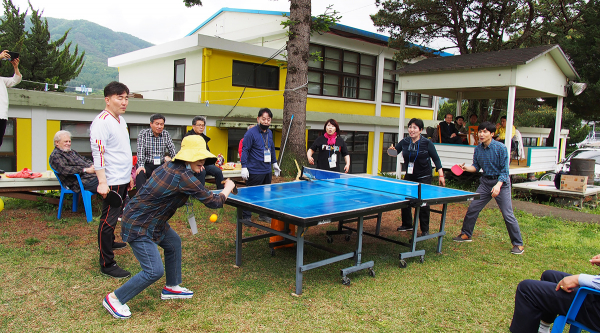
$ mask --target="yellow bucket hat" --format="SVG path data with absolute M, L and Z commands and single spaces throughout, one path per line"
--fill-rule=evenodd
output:
M 182 161 L 193 162 L 200 160 L 206 160 L 204 165 L 210 165 L 215 164 L 217 160 L 216 156 L 207 150 L 207 146 L 205 140 L 201 136 L 197 135 L 190 135 L 183 138 L 180 151 L 176 155 L 173 159 L 173 161 L 180 160 Z

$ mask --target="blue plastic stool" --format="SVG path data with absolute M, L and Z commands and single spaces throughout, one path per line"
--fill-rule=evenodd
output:
M 51 167 L 57 178 L 61 187 L 61 191 L 58 212 L 57 219 L 61 219 L 62 208 L 63 206 L 63 201 L 66 194 L 73 194 L 72 212 L 77 212 L 77 205 L 79 197 L 79 193 L 65 187 L 60 180 L 56 171 Z M 74 174 L 77 179 L 80 187 L 84 205 L 86 217 L 88 223 L 92 221 L 92 212 L 91 197 L 93 193 L 84 189 L 81 179 L 80 174 Z
M 600 332 L 588 328 L 575 320 L 580 308 L 588 294 L 594 294 L 600 296 L 600 290 L 593 289 L 585 287 L 580 287 L 572 303 L 566 316 L 558 316 L 554 322 L 551 333 L 562 333 L 566 324 L 570 324 L 571 326 L 569 332 L 572 333 L 578 333 L 584 330 L 593 333 L 600 333 Z

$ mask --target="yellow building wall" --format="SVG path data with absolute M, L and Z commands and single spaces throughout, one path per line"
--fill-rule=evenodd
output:
M 267 59 L 214 49 L 204 49 L 203 58 L 203 85 L 202 89 L 201 102 L 209 101 L 211 103 L 226 105 L 235 105 L 239 101 L 237 105 L 248 107 L 266 107 L 278 109 L 283 109 L 283 92 L 285 87 L 286 73 L 286 69 L 279 68 L 279 90 L 247 88 L 235 86 L 232 85 L 232 72 L 233 60 L 261 64 Z M 275 60 L 271 60 L 264 65 L 279 66 L 279 62 Z
M 368 136 L 368 140 L 369 144 L 368 145 L 368 154 L 366 164 L 367 162 L 367 174 L 371 174 L 373 170 L 372 169 L 372 163 L 370 163 L 374 157 L 373 144 L 372 144 L 375 137 L 373 132 L 369 132 Z
M 16 150 L 17 154 L 16 159 L 17 170 L 22 170 L 23 168 L 27 168 L 31 169 L 32 165 L 32 155 L 31 151 L 32 143 L 32 123 L 31 119 L 17 118 L 16 121 Z
M 422 119 L 429 120 L 433 118 L 433 109 L 418 109 L 414 108 L 406 107 L 406 111 L 405 116 L 406 119 L 418 118 Z M 400 111 L 400 106 L 394 106 L 382 105 L 381 110 L 381 117 L 389 117 L 398 118 Z
M 379 154 L 378 159 L 378 167 L 377 173 L 379 173 L 381 171 L 382 167 L 382 154 Z M 379 138 L 380 148 L 383 144 L 384 140 L 383 141 L 384 135 L 384 133 L 382 132 L 380 132 Z M 386 148 L 388 147 L 384 147 L 382 148 Z
M 375 104 L 352 101 L 345 101 L 324 99 L 312 98 L 308 98 L 306 107 L 307 111 L 323 112 L 330 113 L 351 114 L 369 116 L 375 116 Z
M 281 153 L 281 149 L 284 148 L 281 140 L 282 136 L 282 131 L 280 130 L 275 130 L 277 131 L 272 131 L 273 133 L 274 146 L 280 149 L 275 152 L 278 163 L 279 164 L 281 164 L 279 160 L 280 155 Z
M 228 129 L 219 129 L 218 127 L 206 126 L 206 135 L 211 139 L 208 144 L 210 148 L 211 153 L 218 157 L 218 154 L 222 154 L 227 163 L 228 133 Z
M 50 155 L 54 149 L 54 136 L 60 129 L 60 123 L 62 123 L 58 120 L 47 120 L 47 137 L 46 141 L 47 145 L 47 155 L 46 159 L 48 162 Z M 47 170 L 51 170 L 49 163 L 48 164 Z

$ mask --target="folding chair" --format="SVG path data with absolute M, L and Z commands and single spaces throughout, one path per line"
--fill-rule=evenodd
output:
M 592 333 L 600 333 L 600 332 L 591 329 L 580 323 L 575 320 L 580 308 L 588 294 L 592 294 L 600 296 L 600 291 L 598 290 L 585 287 L 580 287 L 578 290 L 576 295 L 566 316 L 558 316 L 554 322 L 551 333 L 562 333 L 567 323 L 571 325 L 569 332 L 572 333 L 578 333 L 582 331 L 582 329 Z
M 478 126 L 469 126 L 468 129 L 468 137 L 469 145 L 478 145 Z M 474 142 L 471 141 L 471 138 L 473 138 Z
M 64 186 L 63 185 L 58 176 L 58 173 L 51 167 L 57 178 L 61 187 L 61 191 L 58 212 L 57 219 L 61 219 L 62 210 L 64 198 L 66 194 L 73 194 L 72 212 L 77 212 L 79 193 L 72 190 Z M 80 176 L 76 173 L 75 175 L 78 181 L 80 187 L 85 210 L 86 218 L 88 223 L 92 221 L 92 212 L 91 197 L 93 193 L 84 189 Z

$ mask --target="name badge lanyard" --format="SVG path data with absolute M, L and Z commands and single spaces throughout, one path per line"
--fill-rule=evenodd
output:
M 265 145 L 264 154 L 264 162 L 269 163 L 271 162 L 271 154 L 269 149 L 268 140 L 268 131 L 264 137 L 261 133 L 261 138 L 262 138 Z
M 336 151 L 337 151 L 335 147 L 336 147 L 335 142 L 333 146 L 332 145 L 328 152 L 329 158 L 328 156 L 329 167 L 331 168 L 335 168 L 337 164 L 337 158 Z M 333 156 L 332 154 L 333 151 Z
M 409 150 L 408 165 L 407 172 L 408 174 L 412 174 L 413 172 L 414 165 L 416 162 L 420 149 L 420 144 L 421 138 L 419 138 L 419 142 L 418 143 L 416 156 L 412 163 L 411 161 L 410 163 L 410 159 L 412 152 L 413 151 Z
M 151 153 L 153 153 L 159 150 L 156 148 L 160 148 L 160 142 L 157 141 L 161 139 L 152 135 L 151 136 L 151 147 L 152 145 Z M 155 155 L 152 155 L 153 164 L 156 165 L 160 165 L 161 163 L 161 157 L 163 157 L 159 154 Z

